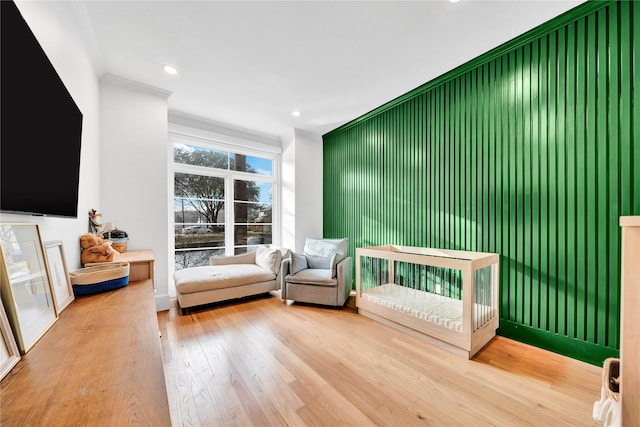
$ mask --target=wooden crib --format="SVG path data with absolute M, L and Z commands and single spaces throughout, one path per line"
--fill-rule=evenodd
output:
M 379 246 L 356 249 L 356 303 L 359 313 L 408 333 L 461 356 L 471 358 L 494 337 L 499 323 L 498 297 L 499 254 L 400 246 Z

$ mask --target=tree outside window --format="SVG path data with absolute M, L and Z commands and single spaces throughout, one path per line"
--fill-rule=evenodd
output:
M 193 172 L 174 172 L 174 189 L 176 269 L 198 265 L 207 265 L 209 256 L 224 255 L 225 239 L 225 207 L 233 203 L 233 213 L 234 253 L 246 252 L 253 245 L 259 243 L 271 243 L 271 184 L 234 178 L 233 183 L 233 201 L 225 191 L 225 178 L 199 174 L 195 167 Z M 271 175 L 271 161 L 254 157 L 182 144 L 174 144 L 174 163 L 250 173 L 260 175 Z

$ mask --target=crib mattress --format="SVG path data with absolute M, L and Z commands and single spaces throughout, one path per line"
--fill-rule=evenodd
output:
M 391 309 L 414 316 L 420 319 L 428 321 L 459 332 L 463 331 L 463 304 L 460 300 L 389 283 L 362 291 L 361 298 Z M 478 318 L 474 324 L 480 323 L 480 315 L 488 312 L 489 307 L 481 304 L 475 304 L 475 313 Z

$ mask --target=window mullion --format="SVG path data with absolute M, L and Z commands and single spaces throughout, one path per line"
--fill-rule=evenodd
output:
M 253 174 L 249 172 L 235 171 L 231 171 L 234 179 L 242 180 L 247 181 L 251 181 L 269 183 L 273 183 L 275 180 L 273 176 L 265 175 L 259 175 Z
M 234 255 L 235 251 L 234 246 L 235 227 L 234 223 L 235 213 L 235 208 L 234 199 L 235 199 L 233 182 L 234 182 L 232 174 L 228 174 L 225 178 L 225 206 L 225 249 L 226 255 Z
M 228 176 L 229 172 L 222 169 L 219 169 L 201 166 L 181 164 L 179 163 L 175 163 L 173 168 L 174 172 L 183 173 L 187 173 L 197 175 L 216 177 L 224 177 Z

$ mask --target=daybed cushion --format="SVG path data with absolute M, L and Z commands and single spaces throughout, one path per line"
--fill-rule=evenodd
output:
M 264 269 L 254 264 L 231 264 L 227 265 L 192 267 L 174 272 L 174 279 L 177 289 L 181 294 L 198 292 L 208 290 L 228 288 L 261 282 L 271 281 L 276 279 L 276 275 L 272 272 Z
M 281 246 L 269 245 L 269 248 L 278 250 L 281 254 L 281 259 L 285 259 L 290 257 L 291 252 L 290 249 L 286 248 Z M 280 265 L 277 265 L 278 269 L 279 269 Z
M 280 266 L 281 256 L 281 252 L 277 249 L 273 248 L 269 248 L 265 246 L 259 246 L 256 251 L 255 260 L 255 264 L 262 268 L 275 274 L 277 274 L 278 270 Z
M 216 265 L 239 264 L 255 264 L 256 251 L 230 256 L 216 256 L 210 257 L 210 265 Z
M 305 284 L 323 286 L 337 286 L 337 280 L 331 276 L 331 270 L 325 269 L 314 269 L 308 268 L 298 272 L 293 275 L 289 275 L 285 278 L 288 283 Z

